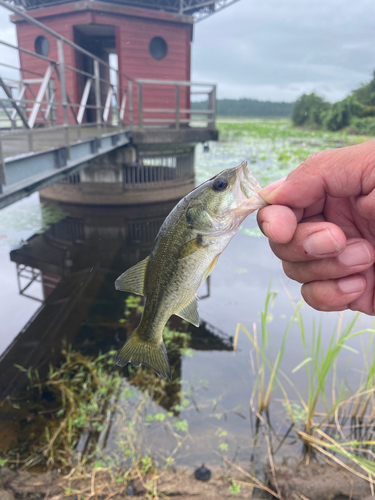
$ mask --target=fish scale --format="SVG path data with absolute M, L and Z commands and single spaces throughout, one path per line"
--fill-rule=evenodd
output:
M 135 366 L 143 364 L 155 370 L 160 376 L 170 379 L 171 375 L 166 349 L 163 342 L 163 330 L 170 316 L 174 314 L 195 325 L 199 326 L 199 319 L 196 293 L 199 287 L 212 272 L 219 256 L 239 229 L 244 217 L 267 204 L 258 196 L 259 186 L 248 170 L 246 161 L 237 167 L 225 170 L 197 187 L 179 202 L 165 220 L 155 240 L 154 247 L 147 258 L 123 273 L 115 282 L 116 289 L 145 296 L 146 300 L 142 317 L 140 322 L 116 357 L 116 362 L 121 366 L 128 364 Z

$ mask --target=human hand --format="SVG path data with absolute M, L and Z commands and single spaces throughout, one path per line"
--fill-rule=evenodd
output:
M 320 152 L 310 157 L 283 180 L 279 180 L 263 189 L 259 194 L 269 205 L 258 212 L 258 223 L 261 230 L 268 238 L 272 250 L 282 261 L 283 267 L 287 276 L 303 284 L 301 292 L 306 302 L 315 309 L 326 311 L 337 311 L 349 309 L 375 315 L 375 147 L 375 139 L 359 145 Z

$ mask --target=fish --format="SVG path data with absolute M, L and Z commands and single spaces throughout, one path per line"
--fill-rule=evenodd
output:
M 131 292 L 145 297 L 145 306 L 140 322 L 116 357 L 116 362 L 120 367 L 129 364 L 133 366 L 144 365 L 154 370 L 159 376 L 171 380 L 171 372 L 166 349 L 163 340 L 163 330 L 168 320 L 173 314 L 196 326 L 199 326 L 198 299 L 196 293 L 199 287 L 213 271 L 220 255 L 240 228 L 242 222 L 249 214 L 267 205 L 258 194 L 260 187 L 247 168 L 247 162 L 242 162 L 239 166 L 224 170 L 212 178 L 204 182 L 189 193 L 178 203 L 166 218 L 157 235 L 149 256 L 121 274 L 115 282 L 115 288 L 120 291 Z

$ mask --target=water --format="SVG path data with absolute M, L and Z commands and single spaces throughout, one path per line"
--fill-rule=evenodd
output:
M 125 294 L 114 291 L 113 282 L 123 271 L 148 255 L 158 230 L 174 203 L 138 207 L 134 209 L 81 207 L 40 203 L 38 195 L 32 196 L 3 210 L 0 231 L 0 269 L 3 285 L 0 290 L 0 390 L 5 396 L 25 384 L 25 377 L 13 364 L 38 366 L 41 372 L 46 371 L 49 363 L 59 364 L 62 345 L 71 345 L 73 350 L 90 355 L 97 355 L 99 351 L 117 350 L 127 338 L 123 322 Z M 218 453 L 225 451 L 229 457 L 248 461 L 254 454 L 260 461 L 268 454 L 265 444 L 253 446 L 254 430 L 249 404 L 256 378 L 254 367 L 255 351 L 245 333 L 239 335 L 237 351 L 233 353 L 233 338 L 238 322 L 252 332 L 255 323 L 259 333 L 260 315 L 269 287 L 278 294 L 272 309 L 270 359 L 274 360 L 293 309 L 291 300 L 300 301 L 300 286 L 285 277 L 279 261 L 270 251 L 267 240 L 256 231 L 255 217 L 250 215 L 221 257 L 210 280 L 209 289 L 205 283 L 199 291 L 201 298 L 199 309 L 203 325 L 200 329 L 190 328 L 194 355 L 178 357 L 175 370 L 181 379 L 158 408 L 148 405 L 148 412 L 170 410 L 189 393 L 188 404 L 179 408 L 179 419 L 187 422 L 183 440 L 175 456 L 177 465 L 220 462 Z M 198 181 L 202 181 L 229 165 L 233 166 L 246 158 L 253 163 L 256 175 L 263 182 L 281 175 L 298 163 L 301 148 L 305 154 L 328 146 L 333 138 L 315 140 L 306 145 L 306 136 L 294 138 L 263 138 L 254 132 L 229 143 L 212 144 L 209 154 L 198 147 L 196 156 Z M 293 381 L 295 388 L 288 388 L 289 397 L 298 401 L 296 389 L 306 398 L 307 384 L 303 369 L 293 375 L 293 369 L 305 359 L 296 323 L 291 330 L 281 368 Z M 363 336 L 351 340 L 350 347 L 359 352 L 346 351 L 339 355 L 336 377 L 352 390 L 358 383 L 363 365 L 362 348 Z M 176 435 L 162 422 L 143 427 L 144 439 L 151 453 L 172 451 L 176 444 Z M 312 324 L 322 322 L 326 345 L 339 320 L 338 313 L 319 313 L 304 305 L 303 311 L 308 338 L 311 338 Z M 271 412 L 275 433 L 282 435 L 290 425 L 286 410 L 278 399 L 282 399 L 282 392 L 276 387 Z M 114 452 L 121 433 L 121 412 L 126 410 L 124 402 L 120 407 L 106 440 L 106 450 Z M 291 435 L 279 451 L 281 455 L 296 454 L 300 448 Z M 0 412 L 3 430 L 15 416 L 4 410 Z M 371 326 L 373 320 L 362 315 L 357 326 L 362 328 Z M 34 281 L 24 277 L 28 271 L 23 266 L 34 268 Z M 344 326 L 354 314 L 344 313 Z M 17 265 L 20 284 L 17 280 Z

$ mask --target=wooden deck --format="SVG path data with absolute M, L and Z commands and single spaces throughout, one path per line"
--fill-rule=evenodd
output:
M 36 154 L 54 148 L 60 148 L 66 146 L 65 130 L 63 127 L 53 128 L 38 128 L 30 130 L 23 129 L 12 131 L 1 131 L 0 136 L 1 140 L 3 157 L 5 161 L 10 158 L 25 154 L 35 153 Z M 121 129 L 112 126 L 102 127 L 99 130 L 96 126 L 88 127 L 68 127 L 69 140 L 70 146 L 80 142 L 88 141 L 103 136 L 116 134 L 119 131 L 128 131 L 129 127 L 121 127 Z

